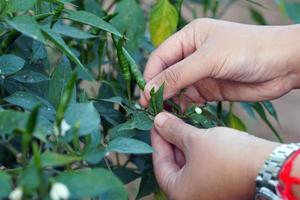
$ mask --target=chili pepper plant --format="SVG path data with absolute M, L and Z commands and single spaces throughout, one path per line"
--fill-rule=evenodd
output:
M 247 103 L 230 103 L 214 102 L 203 105 L 190 105 L 185 111 L 180 107 L 180 103 L 171 99 L 163 101 L 164 84 L 157 91 L 151 89 L 151 100 L 148 108 L 143 108 L 138 104 L 139 91 L 144 89 L 146 83 L 142 76 L 143 68 L 151 52 L 168 37 L 189 22 L 181 16 L 181 8 L 185 7 L 198 18 L 192 6 L 198 4 L 202 6 L 204 15 L 216 18 L 222 17 L 230 5 L 239 1 L 230 0 L 225 3 L 217 0 L 171 0 L 158 0 L 151 3 L 144 1 L 128 0 L 0 0 L 0 199 L 114 199 L 138 199 L 154 193 L 157 199 L 165 199 L 158 187 L 152 170 L 151 153 L 155 151 L 151 146 L 149 132 L 153 125 L 153 118 L 165 108 L 187 122 L 200 128 L 209 128 L 217 126 L 226 126 L 246 131 L 246 124 L 235 114 L 234 106 L 241 106 L 248 112 L 250 117 L 260 117 L 271 129 L 278 140 L 282 141 L 280 136 L 269 120 L 271 116 L 278 120 L 277 114 L 271 102 Z M 253 1 L 245 1 L 255 22 L 262 24 L 267 22 L 256 8 L 263 6 Z M 138 191 L 126 191 L 125 185 L 134 181 L 138 184 Z

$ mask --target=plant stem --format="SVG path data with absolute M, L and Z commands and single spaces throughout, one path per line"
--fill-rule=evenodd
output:
M 127 82 L 127 93 L 128 99 L 130 106 L 132 103 L 131 90 L 131 86 L 130 82 Z
M 97 80 L 100 81 L 102 77 L 102 72 L 101 74 L 102 66 L 102 62 L 104 54 L 104 52 L 106 44 L 106 34 L 104 32 L 105 36 L 105 37 L 102 38 L 102 36 L 99 40 L 98 51 L 97 50 L 98 56 L 98 62 L 99 60 L 98 66 L 99 64 L 98 71 L 98 76 Z M 103 33 L 102 31 L 101 33 Z
M 119 153 L 115 153 L 116 157 L 116 161 L 118 168 L 120 166 L 120 162 Z
M 110 171 L 112 172 L 112 170 L 109 162 L 107 158 L 104 158 L 105 163 L 107 167 L 109 170 Z
M 29 145 L 31 138 L 29 133 L 25 132 L 23 132 L 22 135 L 22 164 L 24 167 L 27 163 L 27 158 L 29 150 Z
M 4 54 L 9 46 L 22 34 L 20 33 L 15 30 L 13 30 L 13 32 L 12 30 L 4 41 L 3 39 L 3 41 L 0 45 L 0 55 Z
M 124 169 L 130 162 L 130 159 L 128 159 L 123 165 Z
M 220 101 L 219 103 L 218 101 L 217 108 L 217 116 L 220 121 L 222 118 L 223 107 L 223 103 Z
M 15 156 L 17 156 L 17 155 L 19 152 L 16 148 L 9 143 L 8 144 L 5 140 L 5 142 L 1 142 L 0 144 L 6 148 Z
M 109 6 L 108 7 L 106 11 L 109 12 L 114 6 L 117 1 L 115 0 L 113 0 Z

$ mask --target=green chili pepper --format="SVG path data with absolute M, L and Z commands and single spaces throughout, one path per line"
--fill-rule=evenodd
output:
M 130 69 L 129 62 L 128 63 L 127 59 L 122 50 L 122 47 L 124 43 L 125 39 L 124 37 L 122 38 L 117 42 L 116 41 L 114 37 L 113 36 L 113 40 L 117 49 L 117 55 L 119 62 L 120 67 L 124 80 L 128 83 L 130 83 L 131 79 Z
M 123 53 L 127 59 L 128 62 L 130 67 L 131 74 L 132 74 L 140 89 L 144 90 L 146 83 L 146 81 L 144 79 L 142 74 L 134 60 L 127 51 L 124 47 L 122 49 Z

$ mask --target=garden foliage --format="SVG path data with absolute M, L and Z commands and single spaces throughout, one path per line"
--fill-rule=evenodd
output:
M 58 199 L 68 197 L 74 199 L 90 198 L 95 199 L 128 199 L 128 193 L 123 186 L 137 179 L 141 179 L 138 192 L 134 195 L 138 199 L 155 192 L 157 199 L 164 199 L 163 194 L 159 191 L 152 169 L 151 154 L 154 150 L 150 144 L 149 134 L 155 115 L 165 108 L 184 120 L 200 128 L 208 128 L 218 126 L 227 126 L 246 131 L 246 125 L 233 111 L 234 105 L 241 105 L 251 117 L 259 117 L 271 128 L 277 139 L 281 140 L 280 136 L 269 120 L 270 116 L 278 121 L 278 116 L 271 102 L 230 104 L 229 109 L 224 109 L 222 102 L 212 103 L 199 107 L 192 105 L 186 110 L 182 110 L 179 105 L 172 100 L 163 101 L 163 84 L 157 91 L 151 90 L 151 100 L 149 108 L 142 108 L 138 103 L 139 89 L 143 90 L 145 82 L 141 75 L 150 52 L 173 33 L 184 26 L 188 22 L 180 16 L 182 5 L 190 6 L 190 3 L 202 5 L 204 16 L 221 17 L 229 6 L 238 0 L 227 0 L 225 5 L 219 0 L 158 0 L 148 10 L 141 1 L 133 0 L 0 0 L 0 187 L 0 199 L 8 197 L 15 199 L 21 195 L 21 199 Z M 281 11 L 299 22 L 299 4 L 292 5 L 277 1 Z M 263 6 L 253 1 L 248 0 L 249 12 L 256 23 L 263 24 L 267 23 L 257 8 Z

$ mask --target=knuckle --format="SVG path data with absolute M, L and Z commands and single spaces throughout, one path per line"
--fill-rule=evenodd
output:
M 191 24 L 194 25 L 198 25 L 202 26 L 213 23 L 214 20 L 210 18 L 198 18 L 193 20 L 192 20 Z
M 160 54 L 159 51 L 159 46 L 158 49 L 157 49 L 150 55 L 149 60 L 154 60 L 158 62 L 162 68 L 162 69 L 166 69 L 164 68 L 168 67 L 167 63 Z
M 180 81 L 181 77 L 180 73 L 179 73 L 175 70 L 171 68 L 170 68 L 166 70 L 165 70 L 163 74 L 163 78 L 166 85 L 169 86 L 173 87 L 175 86 L 176 88 L 177 83 Z
M 194 134 L 190 133 L 184 133 L 183 131 L 182 135 L 183 133 L 182 138 L 182 142 L 184 146 L 185 149 L 188 149 L 189 147 L 189 146 L 193 145 L 193 144 L 195 140 Z

